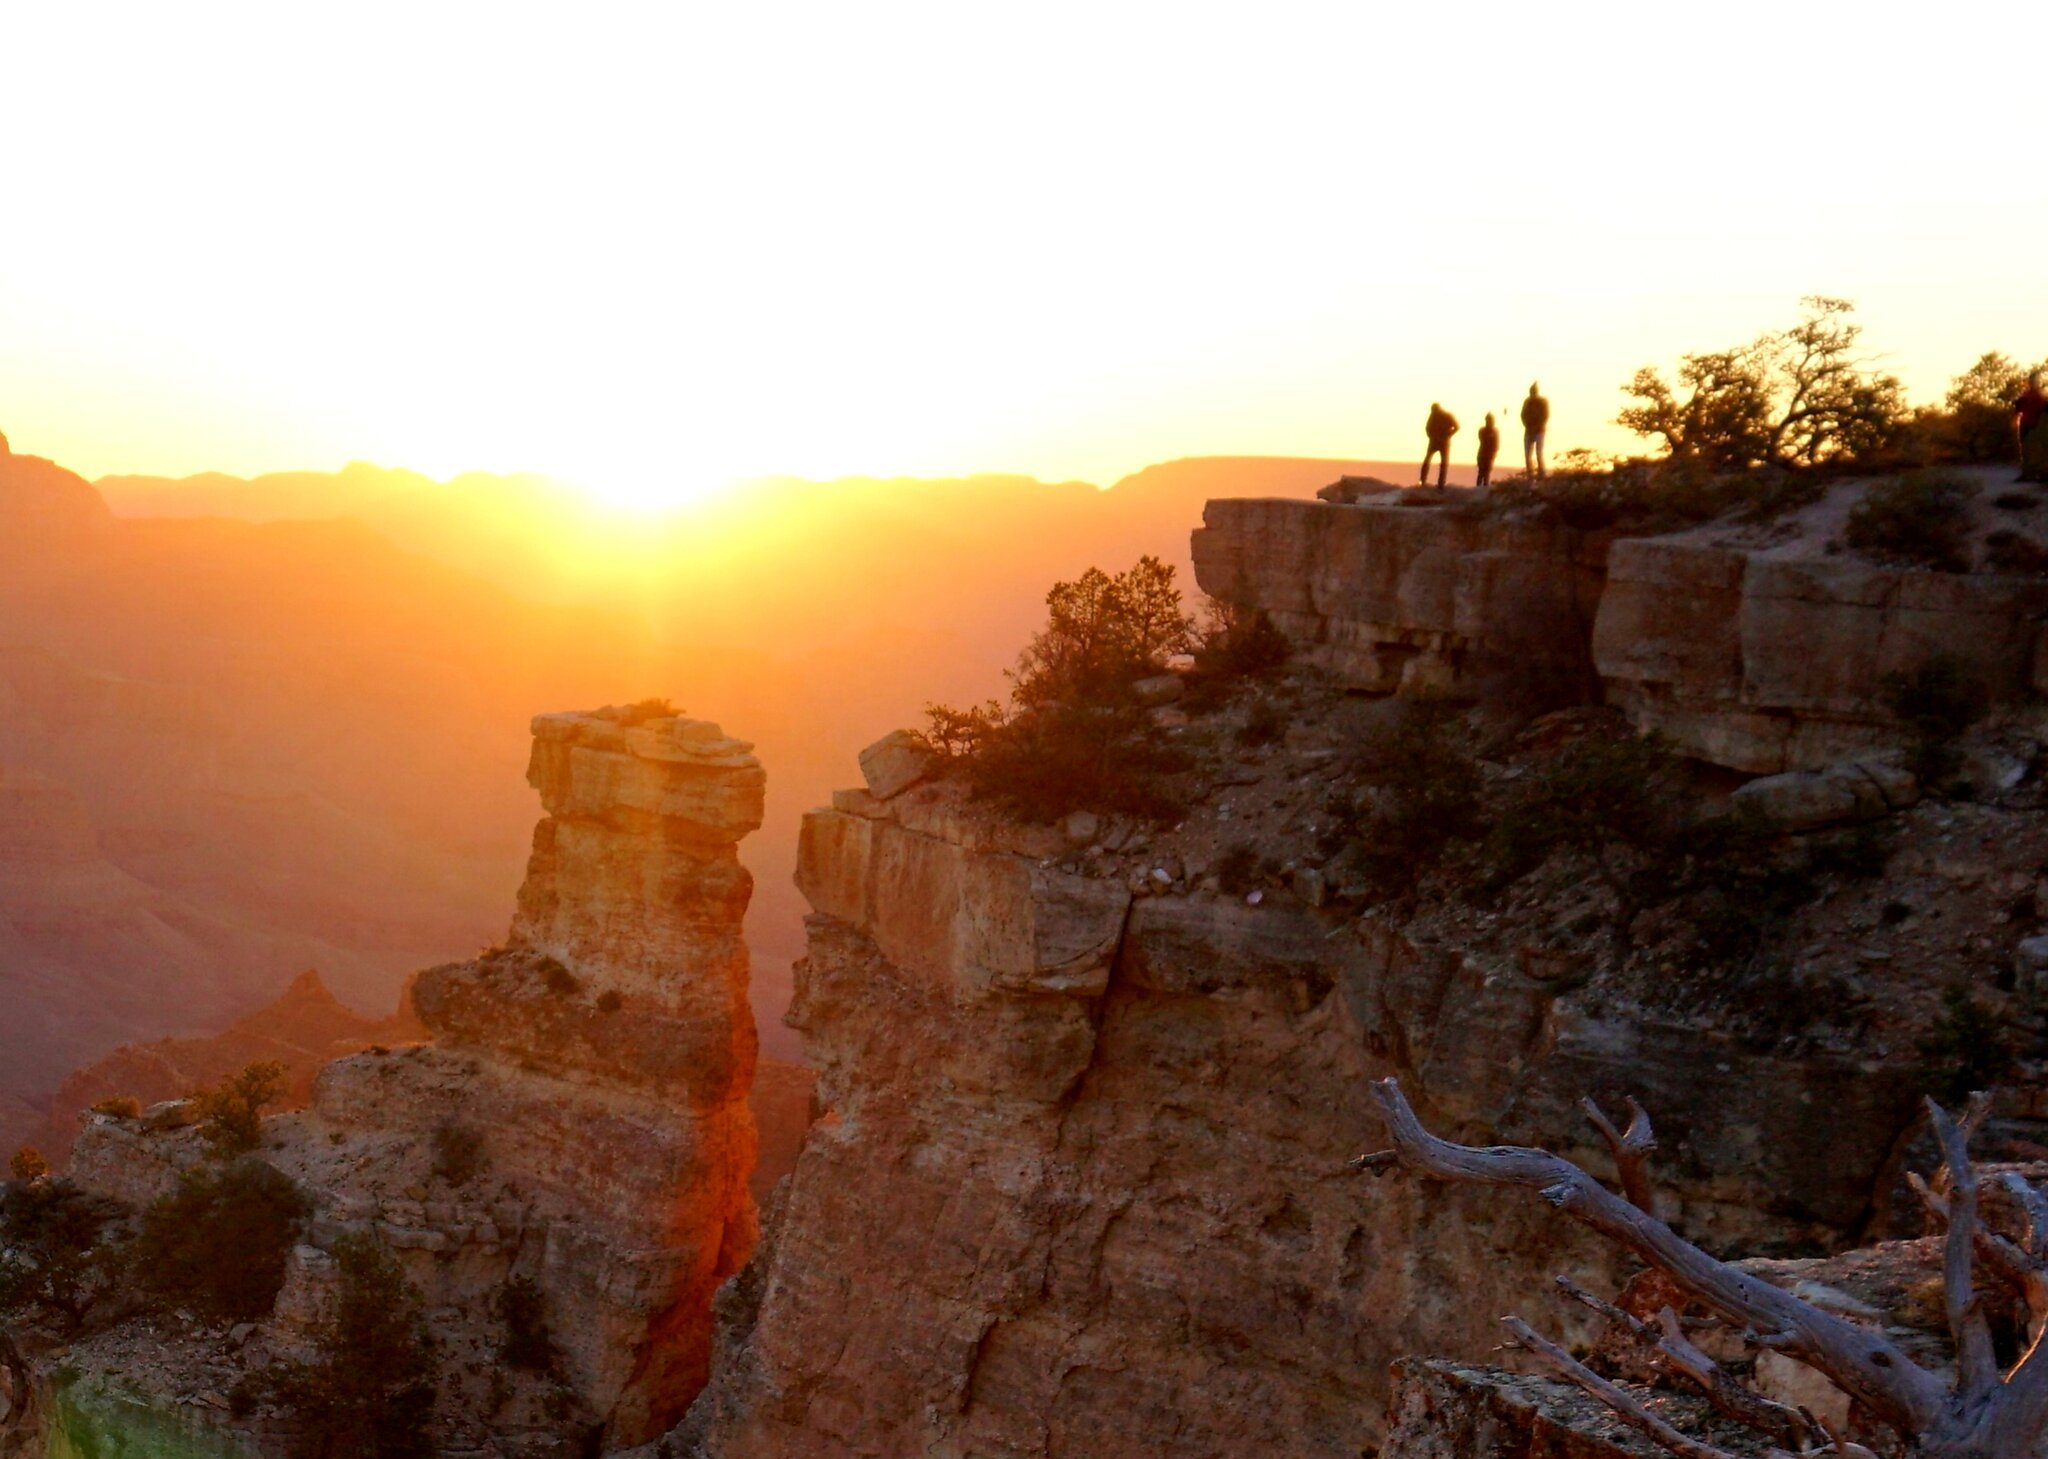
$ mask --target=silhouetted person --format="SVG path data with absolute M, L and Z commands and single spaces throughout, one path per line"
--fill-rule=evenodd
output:
M 2035 370 L 2029 374 L 2027 385 L 2013 405 L 2013 418 L 2019 458 L 2020 481 L 2048 481 L 2048 393 L 2043 392 L 2041 371 Z
M 1525 472 L 1541 479 L 1545 474 L 1544 445 L 1550 411 L 1549 401 L 1540 394 L 1539 382 L 1533 382 L 1521 407 L 1520 416 L 1524 432 Z
M 1446 485 L 1449 446 L 1452 436 L 1460 429 L 1458 421 L 1438 404 L 1433 402 L 1425 427 L 1428 445 L 1421 467 L 1419 484 L 1427 486 L 1428 470 L 1431 457 L 1436 456 L 1439 468 L 1438 487 Z
M 1491 471 L 1499 450 L 1500 434 L 1493 414 L 1489 412 L 1485 417 L 1484 422 L 1478 433 L 1478 442 L 1476 486 L 1483 488 L 1490 484 Z

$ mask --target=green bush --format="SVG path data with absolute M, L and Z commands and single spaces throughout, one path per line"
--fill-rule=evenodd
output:
M 1197 679 L 1232 681 L 1269 678 L 1282 671 L 1290 655 L 1290 645 L 1264 611 L 1209 598 L 1193 651 Z
M 91 1306 L 120 1286 L 120 1248 L 113 1236 L 122 1207 L 106 1198 L 90 1195 L 67 1182 L 38 1177 L 0 1187 L 0 1318 L 35 1313 L 73 1328 L 83 1325 Z
M 506 1330 L 499 1352 L 500 1359 L 512 1368 L 536 1372 L 550 1371 L 556 1363 L 557 1351 L 545 1317 L 544 1300 L 537 1283 L 532 1278 L 523 1276 L 509 1280 L 500 1291 L 497 1301 L 498 1315 Z
M 1988 534 L 1985 540 L 1986 549 L 1984 565 L 1989 571 L 2014 576 L 2035 576 L 2048 575 L 2048 550 L 2032 539 L 2009 529 L 1999 529 Z
M 104 1115 L 123 1120 L 138 1118 L 142 1112 L 139 1100 L 132 1096 L 113 1096 L 98 1101 L 91 1107 L 93 1113 Z
M 1928 789 L 1938 789 L 1955 773 L 1957 758 L 1952 742 L 1984 714 L 1988 703 L 1982 686 L 1956 656 L 1935 653 L 1909 673 L 1894 671 L 1885 676 L 1882 684 L 1887 706 L 1913 737 L 1907 765 Z
M 484 1150 L 482 1133 L 473 1127 L 450 1121 L 436 1126 L 432 1134 L 432 1171 L 438 1177 L 454 1187 L 466 1184 L 485 1169 L 488 1163 Z
M 1145 713 L 1134 706 L 1092 707 L 1056 703 L 1022 710 L 987 733 L 959 762 L 973 793 L 1030 820 L 1053 822 L 1076 810 L 1126 814 L 1158 823 L 1185 815 L 1185 802 L 1167 781 L 1192 763 L 1186 752 L 1157 738 Z
M 1455 714 L 1437 706 L 1415 705 L 1394 722 L 1369 734 L 1357 755 L 1356 770 L 1374 787 L 1370 800 L 1357 816 L 1358 832 L 1344 856 L 1376 886 L 1392 895 L 1409 891 L 1441 858 L 1454 841 L 1473 839 L 1482 832 L 1480 772 Z
M 1172 567 L 1146 556 L 1115 577 L 1093 568 L 1075 580 L 1055 584 L 1047 595 L 1048 621 L 1019 655 L 1008 709 L 995 702 L 964 710 L 942 705 L 927 706 L 926 744 L 982 798 L 989 799 L 1028 819 L 1053 821 L 1082 808 L 1168 821 L 1184 813 L 1184 803 L 1164 781 L 1190 764 L 1187 754 L 1162 741 L 1131 689 L 1136 680 L 1160 672 L 1168 656 L 1184 651 L 1192 642 L 1193 624 L 1182 609 Z
M 192 1096 L 199 1116 L 201 1134 L 218 1158 L 231 1158 L 255 1150 L 261 1143 L 262 1110 L 281 1099 L 286 1087 L 286 1067 L 280 1062 L 253 1063 L 215 1087 L 199 1090 Z
M 1962 572 L 1970 568 L 1967 501 L 1976 489 L 1972 483 L 1949 472 L 1922 468 L 1873 485 L 1850 512 L 1845 528 L 1845 539 L 1850 547 L 1885 558 L 1913 563 L 1943 571 Z
M 1954 1107 L 1975 1091 L 1988 1089 L 2009 1073 L 2016 1056 L 2006 1026 L 1996 1013 L 1974 997 L 1960 981 L 1944 990 L 1942 1014 L 1918 1048 L 1924 1062 L 1924 1082 L 1927 1092 Z
M 436 1363 L 432 1341 L 421 1315 L 418 1296 L 390 1254 L 369 1237 L 349 1236 L 337 1242 L 334 1251 L 339 1280 L 331 1310 L 315 1329 L 313 1361 L 280 1363 L 267 1372 L 263 1392 L 301 1421 L 303 1459 L 425 1459 L 434 1452 L 431 1433 Z
M 162 1298 L 191 1306 L 208 1317 L 225 1322 L 253 1321 L 269 1313 L 284 1279 L 286 1261 L 310 1210 L 310 1202 L 292 1179 L 257 1159 L 243 1159 L 224 1166 L 208 1166 L 186 1173 L 175 1191 L 148 1206 L 131 1253 L 136 1280 Z

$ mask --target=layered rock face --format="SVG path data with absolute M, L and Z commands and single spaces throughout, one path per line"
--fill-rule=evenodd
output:
M 851 791 L 806 819 L 799 882 L 816 909 L 792 1015 L 820 1069 L 821 1120 L 812 1130 L 759 1259 L 726 1294 L 720 1368 L 677 1440 L 720 1459 L 890 1455 L 1131 1456 L 1251 1453 L 1349 1459 L 1381 1437 L 1393 1359 L 1414 1351 L 1488 1352 L 1502 1310 L 1552 1311 L 1548 1275 L 1567 1269 L 1598 1289 L 1621 1260 L 1534 1201 L 1358 1176 L 1346 1161 L 1381 1140 L 1367 1082 L 1393 1072 L 1459 1137 L 1549 1143 L 1601 1168 L 1575 1101 L 1633 1091 L 1657 1112 L 1672 1158 L 1670 1210 L 1695 1234 L 1743 1244 L 1843 1231 L 1863 1220 L 1915 1102 L 1912 1070 L 1818 1051 L 1784 1054 L 1718 1034 L 1709 1021 L 1663 1021 L 1575 994 L 1571 983 L 1502 951 L 1438 940 L 1422 925 L 1322 910 L 1288 895 L 1218 896 L 1164 878 L 1158 896 L 1082 872 L 1059 832 L 996 821 L 938 782 L 886 799 Z
M 1197 583 L 1208 593 L 1233 604 L 1263 610 L 1306 660 L 1376 692 L 1449 692 L 1498 673 L 1543 674 L 1575 687 L 1590 676 L 1589 636 L 1603 581 L 1606 539 L 1562 526 L 1511 520 L 1428 494 L 1393 490 L 1346 504 L 1265 499 L 1226 499 L 1209 502 L 1191 544 Z
M 1566 683 L 1571 675 L 1595 670 L 1608 700 L 1691 755 L 1752 774 L 1816 768 L 1897 747 L 1906 737 L 1890 708 L 1890 681 L 1945 656 L 1990 704 L 2020 703 L 2040 693 L 2048 580 L 1983 571 L 1937 572 L 1861 559 L 1843 550 L 1840 527 L 1863 489 L 1853 482 L 1770 528 L 1723 524 L 1662 536 L 1610 540 L 1490 506 L 1478 496 L 1387 491 L 1347 503 L 1270 500 L 1214 500 L 1192 542 L 1197 583 L 1215 597 L 1265 612 L 1307 660 L 1373 692 L 1458 694 L 1494 671 Z M 2018 522 L 1978 503 L 1976 531 L 2012 537 Z
M 410 1058 L 346 1060 L 330 1067 L 315 1086 L 316 1116 L 380 1135 L 452 1114 L 480 1134 L 493 1176 L 537 1198 L 549 1221 L 537 1262 L 551 1321 L 580 1391 L 614 1440 L 630 1441 L 667 1425 L 701 1386 L 708 1361 L 710 1295 L 750 1252 L 756 1219 L 747 1183 L 755 1161 L 755 1129 L 746 1101 L 756 1053 L 741 925 L 752 885 L 735 845 L 761 822 L 764 775 L 750 748 L 705 721 L 597 714 L 539 716 L 529 776 L 549 814 L 538 826 L 507 949 L 420 975 L 413 1001 L 436 1046 Z M 453 1086 L 455 1105 L 435 1097 Z
M 448 1451 L 540 1456 L 572 1442 L 633 1444 L 670 1426 L 705 1382 L 713 1290 L 743 1265 L 755 1241 L 756 1128 L 746 1100 L 757 1060 L 741 925 L 752 885 L 735 846 L 761 820 L 764 774 L 748 747 L 710 724 L 636 709 L 538 717 L 529 775 L 545 806 L 508 942 L 469 961 L 420 973 L 412 1002 L 433 1043 L 370 1050 L 330 1063 L 314 1080 L 310 1108 L 266 1120 L 262 1158 L 300 1183 L 314 1203 L 308 1242 L 293 1253 L 275 1317 L 241 1354 L 299 1350 L 334 1286 L 334 1244 L 346 1235 L 373 1235 L 398 1254 L 429 1312 L 442 1359 L 437 1441 Z M 139 1121 L 90 1116 L 73 1155 L 79 1183 L 140 1205 L 161 1194 L 205 1152 L 171 1107 Z M 511 1281 L 532 1281 L 557 1358 L 546 1373 L 512 1373 L 502 1361 L 504 1296 Z
M 1608 580 L 1593 629 L 1593 653 L 1610 698 L 1644 729 L 1654 729 L 1704 759 L 1752 773 L 1814 768 L 1895 745 L 1901 736 L 1886 705 L 1888 675 L 1911 675 L 1937 655 L 1949 657 L 1995 704 L 2022 701 L 2034 693 L 2043 622 L 2048 616 L 2048 580 L 1909 570 L 1779 549 L 1745 550 L 1697 533 L 1675 538 L 1615 542 L 1608 558 Z

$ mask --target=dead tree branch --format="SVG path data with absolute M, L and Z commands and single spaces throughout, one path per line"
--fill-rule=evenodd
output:
M 1404 1168 L 1444 1180 L 1532 1189 L 1555 1207 L 1643 1257 L 1728 1320 L 1780 1337 L 1786 1351 L 1815 1367 L 1885 1421 L 1907 1433 L 1924 1433 L 1943 1421 L 1951 1398 L 1940 1379 L 1917 1366 L 1888 1338 L 1803 1302 L 1781 1289 L 1710 1256 L 1682 1238 L 1654 1216 L 1617 1197 L 1576 1165 L 1546 1151 L 1522 1147 L 1469 1148 L 1438 1139 L 1423 1127 L 1396 1079 L 1378 1081 L 1372 1088 Z
M 1625 1132 L 1618 1130 L 1595 1101 L 1589 1097 L 1581 1100 L 1581 1107 L 1607 1144 L 1613 1157 L 1624 1196 L 1635 1208 L 1655 1216 L 1654 1195 L 1649 1177 L 1649 1158 L 1656 1148 L 1656 1140 L 1648 1114 L 1632 1096 L 1626 1100 L 1631 1117 Z
M 1512 1316 L 1502 1319 L 1521 1346 L 1544 1361 L 1560 1375 L 1598 1399 L 1622 1420 L 1667 1450 L 1686 1459 L 1734 1459 L 1726 1451 L 1690 1438 L 1644 1408 L 1633 1395 L 1585 1366 L 1558 1345 L 1541 1336 L 1520 1319 Z
M 1958 1393 L 1965 1403 L 1974 1403 L 1997 1386 L 2001 1378 L 1983 1302 L 1974 1280 L 1975 1251 L 1979 1232 L 1978 1189 L 1974 1167 L 1967 1154 L 1966 1137 L 1958 1124 L 1930 1097 L 1926 1106 L 1943 1155 L 1948 1187 L 1946 1202 L 1948 1226 L 1944 1247 L 1943 1278 L 1946 1315 L 1956 1349 L 1958 1364 Z

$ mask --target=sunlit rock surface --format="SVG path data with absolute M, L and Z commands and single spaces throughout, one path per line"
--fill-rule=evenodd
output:
M 816 907 L 792 1016 L 819 1068 L 822 1107 L 756 1264 L 721 1296 L 720 1358 L 711 1385 L 674 1438 L 682 1452 L 742 1459 L 792 1456 L 1277 1454 L 1348 1459 L 1383 1438 L 1393 1360 L 1412 1351 L 1484 1356 L 1504 1309 L 1551 1310 L 1550 1273 L 1617 1285 L 1625 1263 L 1535 1201 L 1358 1176 L 1346 1161 L 1380 1140 L 1368 1081 L 1397 1072 L 1446 1131 L 1551 1144 L 1601 1167 L 1576 1100 L 1639 1093 L 1668 1135 L 1668 1209 L 1709 1240 L 1743 1244 L 1850 1231 L 1864 1219 L 1915 1106 L 1914 1074 L 1819 1050 L 1779 1054 L 1697 1020 L 1651 1019 L 1519 966 L 1511 952 L 1447 943 L 1399 919 L 1179 890 L 1135 897 L 1121 879 L 1064 869 L 1061 832 L 1000 821 L 939 782 L 881 801 L 855 791 L 807 817 L 798 882 Z
M 413 1005 L 433 1042 L 371 1049 L 329 1064 L 314 1081 L 310 1108 L 266 1121 L 264 1158 L 306 1186 L 316 1213 L 262 1341 L 286 1354 L 301 1349 L 332 1289 L 331 1247 L 343 1236 L 372 1233 L 399 1256 L 428 1310 L 443 1364 L 439 1436 L 450 1452 L 554 1453 L 565 1444 L 635 1444 L 672 1424 L 702 1385 L 709 1360 L 712 1292 L 744 1263 L 755 1239 L 756 1128 L 746 1100 L 757 1062 L 741 924 L 751 887 L 735 846 L 761 819 L 763 774 L 749 747 L 708 724 L 642 708 L 537 718 L 530 778 L 546 806 L 507 944 L 418 976 Z M 139 1120 L 89 1116 L 72 1162 L 80 1182 L 140 1203 L 167 1189 L 203 1153 L 198 1135 L 165 1110 Z M 535 1282 L 558 1358 L 553 1374 L 515 1375 L 499 1361 L 501 1293 L 519 1277 Z

